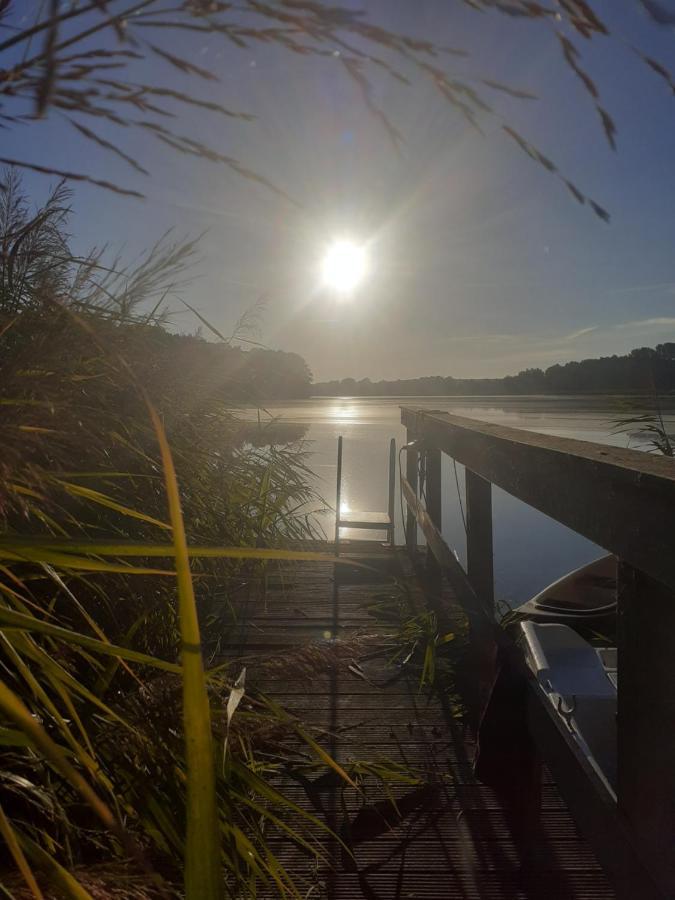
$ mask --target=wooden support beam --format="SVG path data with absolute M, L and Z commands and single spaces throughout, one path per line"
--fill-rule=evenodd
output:
M 417 520 L 415 514 L 411 508 L 406 503 L 405 534 L 407 550 L 411 555 L 415 554 L 417 550 Z M 419 455 L 416 449 L 409 447 L 406 451 L 406 479 L 411 488 L 414 495 L 416 496 L 418 488 L 418 463 Z M 410 444 L 415 440 L 415 434 L 410 430 L 407 431 L 407 443 Z
M 493 537 L 491 483 L 467 468 L 465 472 L 466 498 L 467 558 L 467 574 L 472 586 L 484 609 L 494 611 Z
M 625 560 L 675 590 L 675 556 L 670 547 L 671 536 L 675 533 L 675 467 L 670 459 L 647 453 L 509 428 L 445 413 L 429 412 L 402 408 L 401 421 L 429 446 L 440 449 L 477 474 Z
M 618 574 L 618 706 L 617 723 L 618 805 L 627 822 L 637 850 L 667 897 L 675 896 L 675 656 L 673 649 L 675 632 L 675 597 L 672 592 L 626 563 L 620 563 Z M 634 896 L 641 896 L 637 889 Z
M 425 464 L 426 478 L 425 488 L 427 512 L 439 535 L 442 533 L 442 501 L 441 454 L 440 450 L 434 449 L 425 449 L 426 460 Z M 429 547 L 427 554 L 427 567 L 431 575 L 438 575 L 440 571 L 435 555 Z

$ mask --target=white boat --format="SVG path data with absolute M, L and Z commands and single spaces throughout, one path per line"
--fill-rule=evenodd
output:
M 528 665 L 538 681 L 540 687 L 580 749 L 612 795 L 616 798 L 616 769 L 617 743 L 616 732 L 617 684 L 616 647 L 594 647 L 567 624 L 521 621 L 519 625 L 521 645 Z
M 519 608 L 518 640 L 522 647 L 526 661 L 541 689 L 590 765 L 597 773 L 611 794 L 616 797 L 616 760 L 617 654 L 615 646 L 594 646 L 580 634 L 588 631 L 614 633 L 616 612 L 616 559 L 612 556 L 605 556 L 559 579 Z
M 551 584 L 516 610 L 519 615 L 538 622 L 564 622 L 571 625 L 598 626 L 605 620 L 612 622 L 616 613 L 617 562 L 615 556 L 609 555 L 598 559 L 569 573 Z

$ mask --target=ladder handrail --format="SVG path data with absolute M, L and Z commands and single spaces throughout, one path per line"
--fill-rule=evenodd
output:
M 382 525 L 382 530 L 387 532 L 388 541 L 393 547 L 395 539 L 395 494 L 396 472 L 396 438 L 391 438 L 389 448 L 388 508 L 387 514 L 388 520 L 388 525 Z M 335 522 L 335 537 L 336 553 L 339 553 L 340 529 L 343 525 L 341 514 L 341 492 L 343 449 L 343 435 L 338 436 L 337 456 Z
M 339 548 L 341 505 L 341 491 L 342 469 L 342 461 L 343 439 L 341 434 L 338 438 L 337 463 L 336 507 L 335 543 Z
M 394 525 L 395 519 L 395 486 L 396 464 L 396 439 L 392 437 L 390 441 L 389 466 L 389 483 L 388 506 L 388 513 L 391 525 L 389 532 L 390 545 L 394 546 L 394 539 L 395 529 Z

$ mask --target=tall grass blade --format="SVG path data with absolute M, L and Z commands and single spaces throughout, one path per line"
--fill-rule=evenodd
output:
M 74 900 L 94 900 L 89 892 L 85 890 L 72 874 L 57 862 L 54 858 L 35 842 L 26 836 L 22 836 L 21 841 L 26 853 L 33 862 L 45 870 L 59 890 L 59 895 Z
M 182 645 L 183 713 L 187 775 L 187 826 L 184 879 L 186 900 L 218 900 L 221 896 L 221 873 L 214 756 L 209 702 L 202 656 L 200 632 L 178 485 L 173 459 L 163 426 L 152 404 L 148 401 L 148 407 L 161 452 L 173 538 L 179 608 L 179 621 Z
M 60 639 L 67 643 L 73 643 L 95 652 L 154 667 L 168 672 L 181 673 L 181 668 L 177 665 L 140 652 L 117 646 L 47 622 L 32 616 L 19 613 L 0 607 L 0 623 L 9 628 L 15 628 L 25 631 L 42 633 L 54 638 Z
M 33 896 L 37 900 L 44 900 L 44 896 L 20 846 L 17 836 L 11 824 L 7 818 L 1 805 L 0 806 L 0 834 L 3 838 L 7 848 Z
M 69 761 L 63 749 L 55 743 L 18 697 L 4 682 L 0 681 L 0 710 L 24 732 L 52 765 L 71 785 L 82 797 L 105 826 L 114 831 L 119 832 L 118 824 L 109 808 L 94 791 L 88 783 Z

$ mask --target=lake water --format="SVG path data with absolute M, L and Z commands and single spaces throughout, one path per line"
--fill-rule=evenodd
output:
M 606 444 L 639 447 L 641 436 L 614 433 L 614 421 L 628 412 L 645 412 L 639 401 L 613 397 L 534 397 L 490 397 L 318 398 L 268 407 L 268 414 L 304 433 L 311 453 L 310 464 L 316 476 L 316 486 L 329 505 L 335 506 L 337 437 L 344 437 L 342 497 L 343 508 L 385 512 L 387 505 L 388 442 L 394 436 L 399 447 L 406 442 L 405 430 L 400 423 L 400 406 L 437 409 L 507 426 Z M 603 554 L 602 549 L 500 490 L 493 488 L 495 587 L 497 598 L 512 606 L 523 602 L 559 576 Z M 465 537 L 452 461 L 443 454 L 443 535 L 465 563 Z M 396 514 L 396 540 L 403 542 L 403 533 L 397 475 Z M 672 402 L 664 411 L 668 429 L 675 430 L 675 406 Z M 334 532 L 334 516 L 326 515 L 321 522 L 328 535 Z M 464 468 L 457 466 L 463 504 Z

